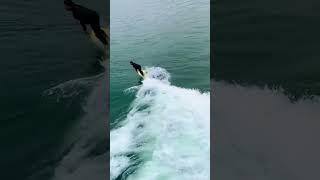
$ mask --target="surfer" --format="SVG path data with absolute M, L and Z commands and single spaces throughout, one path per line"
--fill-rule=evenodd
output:
M 80 21 L 80 23 L 84 31 L 87 33 L 87 29 L 86 25 L 90 25 L 96 37 L 105 45 L 107 45 L 107 41 L 106 39 L 107 35 L 106 34 L 101 28 L 100 23 L 100 19 L 99 14 L 95 11 L 82 6 L 75 3 L 71 0 L 64 0 L 65 9 L 72 12 L 74 18 Z
M 130 63 L 136 71 L 138 74 L 139 72 L 142 77 L 144 76 L 144 71 L 143 73 L 141 65 L 135 63 L 131 61 L 130 62 Z

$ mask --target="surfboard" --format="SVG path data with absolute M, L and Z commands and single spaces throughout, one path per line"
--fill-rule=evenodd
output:
M 108 47 L 105 45 L 97 38 L 92 30 L 90 30 L 89 35 L 90 40 L 100 49 L 103 51 L 106 51 Z M 106 39 L 108 43 L 109 41 L 108 37 L 109 35 L 108 28 L 104 27 L 101 29 L 107 34 Z
M 139 76 L 144 79 L 147 77 L 147 72 L 144 70 L 142 70 L 144 74 L 143 76 L 139 71 L 136 71 Z

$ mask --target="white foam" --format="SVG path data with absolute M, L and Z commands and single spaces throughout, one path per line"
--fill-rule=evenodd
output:
M 215 88 L 214 99 L 214 112 L 216 148 L 215 171 L 213 179 L 234 179 L 245 180 L 249 179 L 270 180 L 278 180 L 289 179 L 293 180 L 306 179 L 313 179 L 318 176 L 318 164 L 320 160 L 319 152 L 320 146 L 316 137 L 320 137 L 320 124 L 319 120 L 320 114 L 320 108 L 319 97 L 315 97 L 315 100 L 304 99 L 294 102 L 290 102 L 289 98 L 280 91 L 276 91 L 266 88 L 262 89 L 257 87 L 245 87 L 238 85 L 233 85 L 222 82 L 212 82 Z
M 121 127 L 111 131 L 110 152 L 111 159 L 110 164 L 111 179 L 116 179 L 124 170 L 134 166 L 138 162 L 137 170 L 129 175 L 127 179 L 146 179 L 151 180 L 160 178 L 177 180 L 181 179 L 186 180 L 205 180 L 210 178 L 210 93 L 202 93 L 197 90 L 180 88 L 175 86 L 170 85 L 169 80 L 170 76 L 163 68 L 147 68 L 148 78 L 145 79 L 136 94 L 136 98 L 132 104 L 126 118 L 122 120 Z M 134 158 L 129 159 L 134 154 Z
M 108 173 L 107 168 L 109 168 L 107 161 L 108 161 L 107 145 L 109 134 L 106 130 L 109 124 L 105 117 L 108 117 L 107 106 L 108 97 L 106 91 L 107 93 L 107 77 L 104 72 L 98 75 L 69 81 L 47 90 L 44 94 L 49 95 L 53 95 L 57 94 L 61 98 L 71 98 L 84 95 L 77 93 L 82 89 L 86 89 L 90 87 L 92 90 L 88 96 L 85 96 L 83 109 L 85 113 L 66 134 L 63 142 L 61 146 L 61 151 L 68 149 L 68 152 L 62 156 L 56 167 L 54 167 L 54 176 L 50 179 L 57 180 L 65 180 L 76 179 L 80 180 L 95 179 L 102 179 L 106 177 Z

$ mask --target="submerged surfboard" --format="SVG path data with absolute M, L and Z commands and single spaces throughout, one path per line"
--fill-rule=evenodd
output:
M 104 51 L 106 51 L 108 47 L 105 45 L 97 38 L 92 30 L 90 30 L 89 37 L 92 42 L 100 49 Z M 106 33 L 107 37 L 106 35 L 106 41 L 109 42 L 108 35 L 109 37 L 108 28 L 104 27 L 101 29 Z

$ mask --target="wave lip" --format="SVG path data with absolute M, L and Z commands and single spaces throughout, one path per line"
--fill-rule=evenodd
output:
M 151 180 L 160 178 L 177 180 L 181 179 L 192 180 L 202 180 L 209 179 L 210 173 L 210 94 L 201 92 L 194 89 L 187 89 L 169 85 L 170 74 L 164 69 L 156 67 L 147 68 L 148 76 L 137 90 L 135 99 L 130 106 L 129 112 L 125 118 L 121 121 L 120 127 L 111 131 L 110 154 L 111 159 L 110 164 L 111 179 L 116 179 L 120 176 L 130 179 L 147 179 Z

